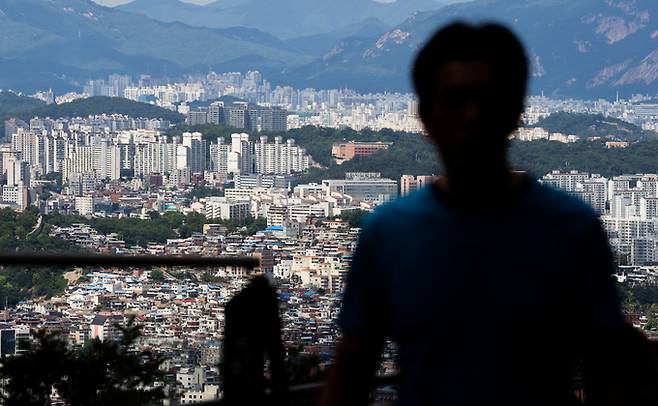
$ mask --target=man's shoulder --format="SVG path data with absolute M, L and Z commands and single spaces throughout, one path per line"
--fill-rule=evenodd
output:
M 529 199 L 529 203 L 538 211 L 548 216 L 564 219 L 572 219 L 575 221 L 583 221 L 587 222 L 594 221 L 598 221 L 599 214 L 586 202 L 561 190 L 548 186 L 537 183 L 534 187 Z
M 408 195 L 386 203 L 378 207 L 371 213 L 367 216 L 363 228 L 370 229 L 377 227 L 381 227 L 390 230 L 410 224 L 414 218 L 421 217 L 426 215 L 436 208 L 432 206 L 431 192 L 426 188 L 415 191 Z
M 586 202 L 563 191 L 534 182 L 529 189 L 524 202 L 526 208 L 520 216 L 529 216 L 539 221 L 554 224 L 558 227 L 566 226 L 570 228 L 590 227 L 599 221 L 599 214 Z M 384 232 L 388 235 L 395 235 L 409 227 L 416 227 L 426 223 L 426 219 L 435 218 L 445 207 L 435 199 L 430 188 L 426 187 L 412 193 L 408 196 L 402 197 L 378 207 L 365 218 L 362 229 L 371 233 Z

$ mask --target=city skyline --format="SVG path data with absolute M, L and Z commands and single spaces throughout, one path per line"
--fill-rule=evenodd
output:
M 373 404 L 393 404 L 406 385 L 398 385 L 407 373 L 400 354 L 410 354 L 408 345 L 431 350 L 421 363 L 442 359 L 457 371 L 439 385 L 478 380 L 480 359 L 495 367 L 498 358 L 531 371 L 545 361 L 513 363 L 524 334 L 504 341 L 494 325 L 559 340 L 537 347 L 554 349 L 571 339 L 571 325 L 587 325 L 578 300 L 598 288 L 586 279 L 600 270 L 622 299 L 617 317 L 658 343 L 658 85 L 655 24 L 658 2 L 647 0 L 565 0 L 516 2 L 509 0 L 219 0 L 143 1 L 119 0 L 0 0 L 0 36 L 9 39 L 0 50 L 0 257 L 0 341 L 0 398 L 16 396 L 29 381 L 44 403 L 71 404 L 104 403 L 107 396 L 148 399 L 150 404 L 230 403 L 232 385 L 248 387 L 237 402 L 278 390 L 278 370 L 287 370 L 282 386 L 302 385 L 301 402 L 318 396 L 308 388 L 324 380 L 335 361 L 342 337 L 375 328 L 349 330 L 342 310 L 360 301 L 375 317 L 391 318 L 394 301 L 406 302 L 399 336 L 388 334 L 374 372 L 387 386 L 372 391 Z M 513 85 L 502 87 L 485 73 L 486 93 L 479 81 L 462 92 L 413 92 L 408 70 L 426 39 L 456 16 L 469 21 L 477 16 L 504 23 L 522 39 L 529 56 L 529 88 L 504 109 Z M 497 56 L 447 60 L 496 73 Z M 564 394 L 582 393 L 584 366 L 563 381 L 575 383 Z M 525 395 L 528 381 L 510 379 L 509 393 Z M 485 393 L 495 397 L 496 377 L 488 380 Z M 253 364 L 251 377 L 231 375 Z M 354 277 L 369 292 L 354 293 Z M 491 348 L 476 344 L 491 334 Z M 455 400 L 466 393 L 456 385 Z M 481 319 L 488 308 L 495 316 Z

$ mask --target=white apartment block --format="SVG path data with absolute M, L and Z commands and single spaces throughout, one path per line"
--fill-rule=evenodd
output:
M 610 239 L 611 245 L 623 254 L 630 254 L 633 241 L 639 239 L 655 237 L 658 230 L 658 218 L 654 218 L 649 220 L 643 220 L 638 216 L 633 216 L 626 218 L 622 218 L 611 216 L 602 216 L 603 223 Z
M 318 198 L 322 198 L 330 194 L 329 188 L 323 184 L 311 183 L 309 184 L 301 184 L 294 187 L 293 192 L 294 196 L 301 198 L 312 198 L 310 197 Z
M 301 223 L 305 223 L 310 218 L 325 218 L 333 216 L 333 205 L 327 201 L 314 204 L 301 204 L 288 206 L 288 219 L 294 221 Z
M 553 171 L 542 178 L 541 182 L 566 191 L 570 195 L 578 197 L 592 206 L 602 217 L 602 221 L 612 247 L 617 253 L 628 258 L 631 265 L 642 265 L 655 262 L 657 257 L 658 223 L 658 175 L 652 174 L 641 174 L 616 176 L 609 180 L 597 175 L 590 175 L 586 173 L 575 171 L 564 173 L 557 171 Z
M 402 175 L 400 182 L 400 196 L 406 196 L 412 193 L 417 190 L 421 189 L 427 185 L 432 183 L 437 177 L 433 175 L 429 176 L 424 176 Z
M 644 197 L 640 199 L 640 207 L 639 212 L 640 218 L 644 220 L 658 217 L 658 197 Z
M 70 149 L 67 157 L 64 162 L 63 178 L 65 182 L 69 181 L 71 174 L 76 173 L 81 173 L 94 172 L 96 166 L 94 162 L 95 155 L 94 152 L 94 148 L 90 146 L 81 146 Z
M 654 235 L 650 237 L 634 239 L 631 245 L 630 255 L 629 257 L 631 265 L 641 265 L 658 263 L 658 235 Z
M 13 205 L 20 211 L 24 210 L 28 207 L 29 203 L 29 197 L 28 188 L 21 183 L 20 181 L 18 185 L 2 185 L 2 203 L 9 203 Z
M 14 156 L 10 156 L 4 163 L 4 173 L 7 186 L 16 186 L 22 183 L 24 185 L 30 185 L 30 168 L 28 163 L 19 159 Z
M 297 172 L 302 172 L 310 167 L 310 157 L 303 148 L 296 146 L 293 139 L 289 139 L 284 143 L 282 137 L 275 137 L 273 143 L 269 143 L 267 136 L 261 136 L 258 143 L 254 145 L 255 167 L 255 172 L 262 174 L 291 174 Z
M 270 188 L 289 189 L 292 179 L 291 177 L 284 174 L 264 174 L 256 173 L 254 174 L 235 174 L 234 179 L 235 187 L 244 189 L 253 188 Z
M 181 396 L 180 404 L 192 404 L 204 402 L 208 402 L 219 398 L 219 386 L 215 384 L 205 384 L 202 389 L 198 390 L 189 390 L 184 392 Z
M 238 188 L 234 188 L 232 189 L 227 189 L 224 191 L 226 199 L 233 200 L 251 200 L 260 196 L 275 194 L 285 196 L 285 191 L 282 189 L 258 188 L 250 188 L 246 189 Z
M 186 166 L 190 168 L 191 173 L 203 173 L 206 168 L 206 142 L 203 138 L 203 135 L 199 132 L 190 133 L 186 132 L 182 134 L 182 146 L 187 150 L 187 161 Z M 180 166 L 178 166 L 179 170 Z
M 568 192 L 575 191 L 578 184 L 581 184 L 590 178 L 589 173 L 581 172 L 573 170 L 568 172 L 562 172 L 557 170 L 545 175 L 542 179 L 542 183 Z
M 225 144 L 223 138 L 218 138 L 217 143 L 211 143 L 210 148 L 210 167 L 212 171 L 224 174 L 228 174 L 228 166 L 229 154 L 231 151 L 231 144 Z
M 329 194 L 336 192 L 342 194 L 347 195 L 358 201 L 373 202 L 378 204 L 385 203 L 398 197 L 398 182 L 392 179 L 380 178 L 373 178 L 371 179 L 353 179 L 323 180 L 322 182 Z
M 225 197 L 209 197 L 205 199 L 204 211 L 206 219 L 220 219 L 224 220 L 245 218 L 249 216 L 250 210 L 250 205 L 249 201 L 232 201 Z
M 541 183 L 564 191 L 570 195 L 578 198 L 589 204 L 598 213 L 602 215 L 606 213 L 606 209 L 608 180 L 596 174 L 591 175 L 585 172 L 573 171 L 567 172 L 553 171 L 541 178 Z
M 75 198 L 75 208 L 77 212 L 81 215 L 85 216 L 89 216 L 94 213 L 95 205 L 95 198 L 90 196 L 79 196 Z
M 343 284 L 349 267 L 347 261 L 340 256 L 332 255 L 325 255 L 314 250 L 306 250 L 308 251 L 298 253 L 293 256 L 290 273 L 292 277 L 298 277 L 304 285 L 310 284 L 322 288 L 331 293 L 342 291 Z M 281 273 L 286 271 L 280 268 L 276 271 Z

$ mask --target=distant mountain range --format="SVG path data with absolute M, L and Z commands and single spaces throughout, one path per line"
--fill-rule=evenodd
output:
M 658 77 L 658 2 L 653 0 L 480 0 L 474 2 L 450 5 L 435 11 L 414 14 L 403 23 L 379 35 L 368 38 L 350 38 L 340 41 L 331 51 L 313 63 L 299 68 L 288 74 L 287 78 L 294 79 L 293 85 L 325 87 L 356 86 L 363 90 L 409 90 L 409 72 L 414 55 L 436 28 L 455 19 L 502 21 L 521 34 L 530 54 L 533 70 L 533 92 L 543 91 L 552 95 L 568 95 L 585 97 L 612 96 L 617 90 L 628 96 L 631 92 L 654 93 Z
M 286 40 L 287 43 L 297 50 L 316 56 L 323 56 L 332 50 L 338 42 L 346 38 L 355 37 L 367 38 L 379 35 L 387 31 L 392 27 L 379 20 L 374 18 L 370 18 L 360 22 L 346 26 L 330 32 Z
M 188 73 L 258 69 L 275 84 L 322 88 L 346 86 L 362 91 L 409 91 L 409 67 L 417 50 L 436 28 L 455 19 L 502 21 L 521 34 L 533 62 L 533 92 L 544 91 L 547 95 L 586 97 L 613 97 L 618 90 L 624 97 L 633 92 L 653 93 L 658 79 L 658 0 L 480 0 L 450 5 L 429 11 L 415 12 L 401 22 L 406 12 L 439 4 L 433 0 L 400 0 L 387 4 L 365 0 L 221 0 L 206 6 L 184 4 L 177 0 L 138 0 L 119 9 L 100 6 L 90 0 L 0 0 L 0 89 L 11 88 L 26 92 L 52 87 L 57 92 L 80 88 L 85 80 L 118 73 L 179 76 Z M 234 21 L 257 27 L 207 28 L 176 22 L 162 22 L 127 10 L 149 6 L 164 13 L 171 9 L 184 21 L 184 9 L 197 16 L 202 10 L 214 22 L 214 10 L 225 17 L 238 15 L 237 10 L 243 10 L 245 20 Z
M 219 28 L 238 26 L 256 28 L 286 39 L 308 36 L 332 32 L 369 19 L 377 19 L 391 26 L 400 23 L 413 12 L 433 10 L 447 4 L 466 0 L 401 0 L 385 1 L 361 0 L 218 0 L 205 6 L 201 6 L 183 2 L 179 0 L 135 0 L 130 3 L 117 7 L 123 10 L 143 14 L 157 20 L 166 22 L 177 21 L 192 25 Z
M 141 15 L 101 6 L 89 0 L 0 0 L 0 64 L 0 88 L 16 88 L 25 92 L 52 87 L 57 92 L 81 86 L 81 81 L 106 75 L 111 72 L 142 73 L 161 76 L 167 73 L 172 76 L 192 71 L 204 72 L 211 68 L 219 70 L 238 70 L 246 67 L 278 72 L 312 61 L 313 57 L 306 55 L 270 34 L 257 30 L 243 27 L 222 29 L 193 27 L 179 23 L 162 23 Z

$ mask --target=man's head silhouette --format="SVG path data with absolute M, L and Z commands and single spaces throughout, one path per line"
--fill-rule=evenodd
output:
M 528 76 L 528 62 L 523 46 L 511 30 L 496 24 L 472 25 L 461 23 L 454 23 L 439 30 L 418 54 L 413 71 L 413 80 L 419 100 L 420 116 L 429 135 L 438 146 L 448 178 L 462 178 L 477 174 L 506 170 L 505 154 L 508 135 L 517 127 L 523 108 Z

